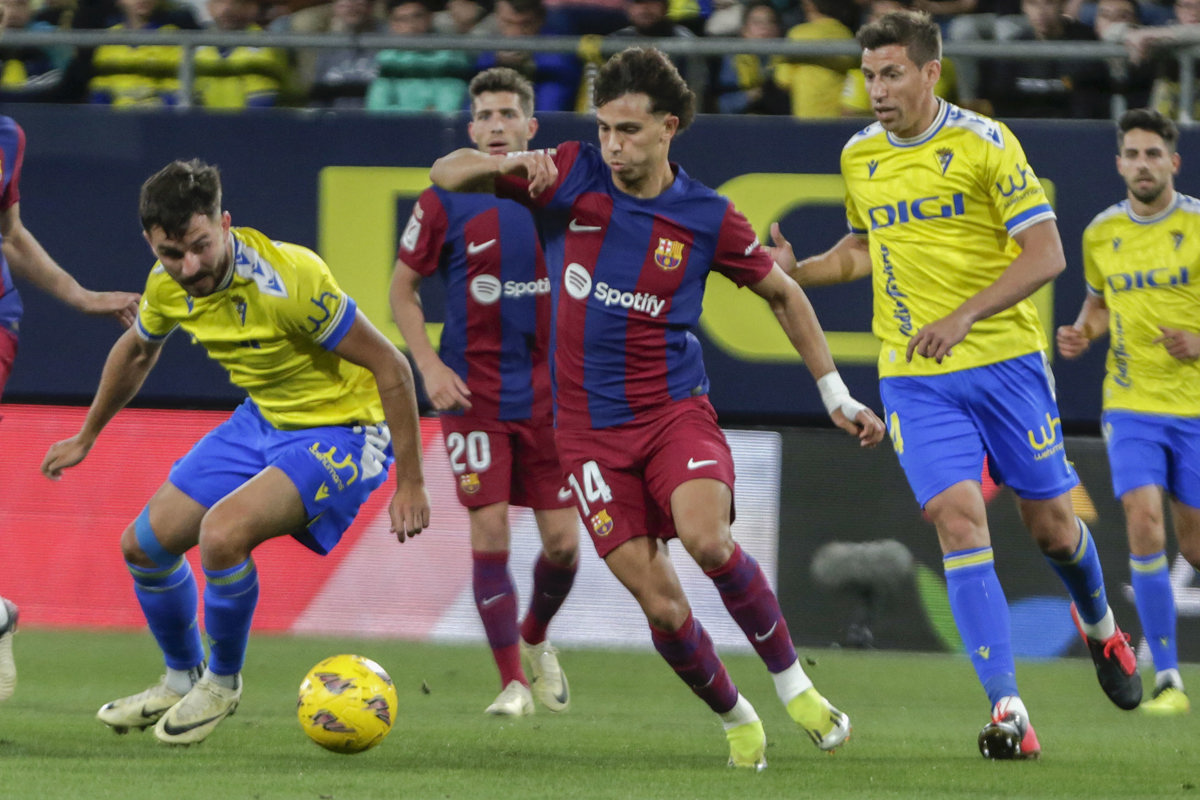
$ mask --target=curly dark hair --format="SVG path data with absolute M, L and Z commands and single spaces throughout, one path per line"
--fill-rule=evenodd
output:
M 219 169 L 198 159 L 186 161 L 175 160 L 145 181 L 140 190 L 139 211 L 143 230 L 148 233 L 155 227 L 160 227 L 169 239 L 180 239 L 185 235 L 197 213 L 213 219 L 220 214 L 222 193 Z
M 696 97 L 668 56 L 658 49 L 649 47 L 630 47 L 615 54 L 599 69 L 593 88 L 593 102 L 597 108 L 626 94 L 644 93 L 649 97 L 652 112 L 667 112 L 679 118 L 678 132 L 683 132 L 695 118 Z
M 1119 151 L 1123 146 L 1125 136 L 1130 130 L 1139 129 L 1159 135 L 1172 153 L 1176 152 L 1179 135 L 1179 130 L 1174 121 L 1155 110 L 1146 108 L 1138 108 L 1128 110 L 1122 114 L 1118 122 L 1118 131 L 1117 142 Z

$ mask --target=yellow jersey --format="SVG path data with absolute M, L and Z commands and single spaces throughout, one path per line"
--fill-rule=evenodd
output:
M 995 282 L 1021 251 L 1013 237 L 1027 227 L 1056 217 L 1015 136 L 1001 123 L 940 100 L 937 117 L 929 129 L 913 139 L 896 138 L 876 123 L 853 135 L 841 153 L 841 171 L 845 182 L 848 225 L 853 234 L 866 239 L 870 250 L 874 296 L 873 331 L 881 341 L 879 371 L 880 377 L 940 374 L 982 366 L 1046 349 L 1046 340 L 1033 302 L 1028 298 L 977 323 L 942 363 L 915 355 L 911 364 L 904 360 L 908 341 L 923 326 L 947 316 L 968 299 Z
M 245 390 L 271 424 L 283 430 L 333 425 L 375 424 L 385 419 L 373 373 L 331 352 L 354 323 L 357 304 L 340 289 L 326 264 L 315 252 L 297 245 L 273 241 L 252 228 L 232 228 L 233 267 L 218 290 L 206 297 L 191 298 L 158 261 L 148 275 L 135 329 L 146 341 L 163 342 L 176 328 L 184 329 L 228 372 L 232 383 Z
M 1161 333 L 1159 325 L 1200 333 L 1200 200 L 1177 192 L 1171 205 L 1153 217 L 1136 217 L 1126 200 L 1112 206 L 1095 217 L 1082 234 L 1085 277 L 1089 293 L 1103 297 L 1108 308 L 1110 341 L 1103 390 L 1103 409 L 1180 416 L 1200 416 L 1200 361 L 1182 361 L 1171 356 L 1163 345 L 1152 343 Z

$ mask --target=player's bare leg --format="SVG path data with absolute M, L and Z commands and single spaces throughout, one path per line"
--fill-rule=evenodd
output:
M 158 489 L 136 520 L 127 527 L 121 537 L 121 549 L 134 583 L 135 593 L 152 633 L 164 655 L 166 672 L 159 682 L 139 693 L 106 703 L 97 713 L 97 718 L 118 733 L 151 726 L 186 694 L 199 679 L 204 670 L 204 652 L 197 619 L 198 597 L 196 584 L 189 562 L 182 556 L 198 542 L 201 519 L 208 510 L 167 481 Z
M 303 530 L 309 520 L 300 494 L 292 480 L 278 468 L 268 467 L 212 507 L 204 516 L 200 526 L 199 547 L 205 575 L 205 629 L 211 645 L 210 664 L 197 684 L 156 722 L 155 733 L 158 740 L 173 744 L 189 744 L 201 741 L 226 717 L 235 712 L 242 692 L 241 669 L 258 594 L 258 575 L 250 553 L 260 544 L 272 538 Z
M 848 716 L 836 708 L 818 692 L 800 664 L 776 596 L 759 564 L 733 540 L 730 529 L 731 489 L 721 481 L 703 478 L 686 481 L 675 489 L 671 497 L 672 516 L 681 542 L 696 562 L 714 582 L 729 613 L 738 624 L 772 675 L 778 696 L 791 717 L 820 749 L 832 752 L 848 738 L 851 728 Z
M 559 662 L 557 650 L 549 641 L 545 633 L 549 623 L 564 601 L 573 583 L 578 564 L 579 530 L 578 512 L 572 507 L 560 509 L 541 509 L 534 512 L 542 542 L 542 552 L 534 569 L 534 581 L 528 610 L 520 626 L 520 649 L 532 693 L 545 707 L 554 712 L 566 711 L 570 702 L 569 684 Z

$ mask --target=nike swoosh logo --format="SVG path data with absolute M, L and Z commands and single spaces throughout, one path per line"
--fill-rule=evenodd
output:
M 708 466 L 718 465 L 719 461 L 713 459 L 696 461 L 696 460 L 690 457 L 686 467 L 690 470 L 693 470 Z
M 755 634 L 754 637 L 757 642 L 763 642 L 772 636 L 776 629 L 779 621 L 776 621 L 765 634 Z
M 569 224 L 569 230 L 573 232 L 596 232 L 602 230 L 602 226 L 593 226 L 580 224 L 577 219 L 572 218 Z
M 163 727 L 163 732 L 170 736 L 177 736 L 219 720 L 229 715 L 227 713 L 219 714 L 203 719 L 191 724 L 177 727 L 168 722 L 164 722 Z
M 507 593 L 503 593 L 484 598 L 481 602 L 481 606 L 488 607 L 496 602 L 502 598 L 506 596 Z
M 480 243 L 469 242 L 466 248 L 467 255 L 475 255 L 488 249 L 495 244 L 497 240 L 493 238 L 493 239 Z
M 569 487 L 564 487 L 558 491 L 558 501 L 565 502 L 571 498 L 573 493 Z

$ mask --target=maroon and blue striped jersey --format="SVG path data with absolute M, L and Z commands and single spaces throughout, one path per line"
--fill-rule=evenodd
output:
M 554 306 L 551 352 L 559 428 L 605 428 L 649 416 L 670 403 L 707 394 L 709 386 L 699 342 L 693 331 L 699 320 L 706 281 L 711 270 L 722 273 L 740 286 L 757 283 L 768 275 L 774 263 L 743 215 L 724 197 L 690 177 L 674 163 L 675 180 L 665 192 L 651 199 L 635 198 L 617 188 L 597 146 L 568 141 L 552 153 L 559 172 L 556 184 L 535 198 L 529 198 L 527 181 L 509 176 L 497 179 L 497 194 L 521 200 L 536 210 L 543 238 Z
M 0 211 L 6 211 L 19 201 L 19 181 L 25 149 L 25 134 L 19 125 L 9 117 L 0 116 Z M 0 253 L 0 326 L 16 335 L 23 309 L 20 296 L 15 286 L 7 260 Z
M 424 277 L 440 271 L 445 287 L 445 317 L 439 352 L 440 358 L 464 380 L 471 392 L 471 416 L 503 420 L 550 420 L 553 412 L 548 361 L 548 344 L 551 312 L 550 289 L 543 253 L 530 211 L 518 203 L 488 195 L 453 193 L 432 186 L 420 195 L 402 235 L 398 255 L 399 260 Z

